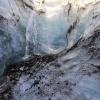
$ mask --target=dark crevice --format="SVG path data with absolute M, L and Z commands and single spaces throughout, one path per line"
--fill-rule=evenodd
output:
M 25 4 L 26 6 L 32 10 L 34 10 L 34 8 L 26 3 Z
M 69 4 L 68 15 L 69 15 L 71 8 L 71 3 L 67 3 Z
M 71 33 L 73 29 L 74 30 L 76 28 L 77 24 L 77 20 L 78 22 L 77 18 L 69 28 L 67 31 L 67 33 Z

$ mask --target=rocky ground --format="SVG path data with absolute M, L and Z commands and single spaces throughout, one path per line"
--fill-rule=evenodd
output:
M 7 100 L 12 100 L 13 96 L 12 98 L 12 88 L 15 84 L 16 85 L 17 82 L 21 76 L 21 75 L 25 74 L 23 75 L 30 75 L 30 78 L 33 74 L 34 71 L 34 73 L 36 72 L 46 65 L 48 63 L 52 61 L 57 58 L 55 55 L 48 55 L 44 56 L 35 55 L 31 56 L 27 59 L 23 60 L 22 61 L 12 65 L 8 66 L 8 67 L 5 71 L 2 77 L 1 78 L 0 83 L 1 83 L 0 85 L 0 100 L 5 100 L 7 97 Z M 34 67 L 34 68 L 31 67 L 35 66 Z M 1 87 L 2 86 L 3 84 L 3 87 Z

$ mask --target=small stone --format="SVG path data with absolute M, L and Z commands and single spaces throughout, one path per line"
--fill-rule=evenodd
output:
M 44 9 L 40 9 L 39 12 L 40 13 L 45 13 Z
M 34 86 L 39 84 L 39 80 L 35 80 L 34 82 Z
M 22 67 L 21 66 L 20 71 L 23 71 L 24 69 L 24 67 Z

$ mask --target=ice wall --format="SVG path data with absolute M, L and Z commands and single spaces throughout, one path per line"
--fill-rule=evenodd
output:
M 60 4 L 58 4 L 58 1 L 45 1 L 45 4 L 43 4 L 41 9 L 45 9 L 44 10 L 45 13 L 41 14 L 40 12 L 40 14 L 36 13 L 32 13 L 31 18 L 30 18 L 26 33 L 27 39 L 28 41 L 29 39 L 28 46 L 27 44 L 28 48 L 27 49 L 29 50 L 28 53 L 29 54 L 30 48 L 33 48 L 33 52 L 32 51 L 31 49 L 32 54 L 33 53 L 37 53 L 37 54 L 40 53 L 38 54 L 45 53 L 55 53 L 61 49 L 65 49 L 63 48 L 66 47 L 67 43 L 66 36 L 66 28 L 64 28 L 64 20 L 65 22 L 64 17 L 63 10 L 60 6 Z
M 67 49 L 71 48 L 82 36 L 87 29 L 91 26 L 93 28 L 96 21 L 96 19 L 92 20 L 92 17 L 95 15 L 91 14 L 96 11 L 94 8 L 94 4 L 99 1 L 93 0 L 68 0 L 45 0 L 43 4 L 42 2 L 41 4 L 42 0 L 38 1 L 40 4 L 41 5 L 37 5 L 35 10 L 37 11 L 33 13 L 32 14 L 29 21 L 26 33 L 27 41 L 26 54 L 34 54 L 32 53 L 38 54 L 53 53 L 53 54 L 57 53 L 61 51 L 67 47 Z M 95 8 L 97 9 L 96 6 Z M 41 12 L 42 10 L 42 14 Z M 93 10 L 95 11 L 92 11 Z M 39 13 L 36 13 L 37 12 Z M 98 21 L 98 18 L 97 19 Z
M 10 63 L 14 63 L 22 58 L 25 54 L 26 40 L 26 36 L 25 34 L 27 18 L 25 15 L 26 13 L 24 12 L 26 12 L 23 7 L 21 1 L 20 2 L 16 0 L 0 0 L 0 74 L 3 73 L 3 72 L 7 65 L 12 64 Z

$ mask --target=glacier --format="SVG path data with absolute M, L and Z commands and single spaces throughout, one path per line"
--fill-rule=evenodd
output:
M 100 96 L 100 80 L 99 76 L 100 58 L 100 6 L 100 0 L 4 0 L 0 0 L 0 75 L 2 75 L 5 70 L 7 66 L 18 62 L 23 59 L 25 59 L 32 55 L 42 56 L 47 55 L 56 55 L 57 59 L 52 62 L 46 63 L 43 60 L 43 65 L 39 62 L 29 68 L 32 72 L 35 66 L 37 71 L 36 70 L 36 75 L 32 74 L 33 78 L 30 78 L 30 74 L 27 75 L 23 74 L 18 77 L 18 82 L 14 86 L 12 90 L 13 92 L 13 99 L 16 100 L 67 100 L 82 100 L 99 100 Z M 36 86 L 31 87 L 33 82 L 43 75 L 43 79 L 40 80 L 40 84 Z M 24 70 L 22 65 L 20 71 Z M 40 70 L 36 67 L 40 65 Z M 61 66 L 56 68 L 59 64 Z M 41 89 L 37 90 L 39 86 Z M 41 93 L 39 90 L 42 90 L 42 95 Z M 42 68 L 41 66 L 46 66 Z M 48 84 L 49 86 L 45 85 Z

